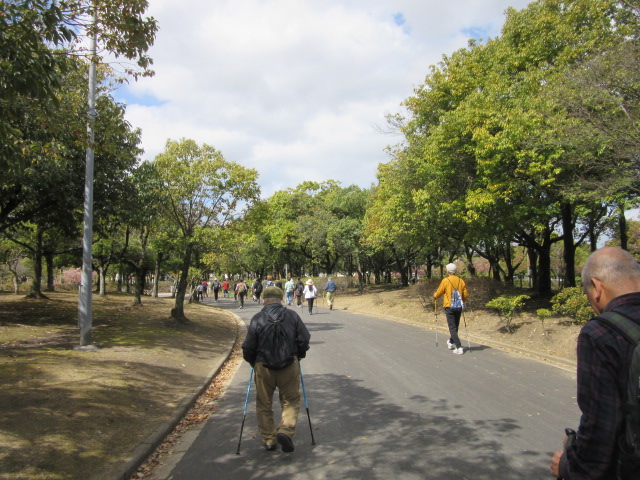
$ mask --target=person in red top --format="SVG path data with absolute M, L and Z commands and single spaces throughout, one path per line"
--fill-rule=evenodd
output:
M 223 295 L 224 298 L 228 298 L 228 293 L 230 285 L 228 281 L 228 280 L 225 279 L 222 283 Z
M 451 308 L 451 302 L 454 289 L 458 290 L 463 301 L 467 299 L 468 293 L 465 281 L 456 275 L 457 267 L 455 264 L 451 263 L 445 267 L 449 276 L 443 279 L 434 295 L 434 300 L 444 295 L 443 306 L 450 333 L 450 339 L 446 341 L 448 348 L 456 354 L 463 354 L 464 350 L 462 346 L 458 335 L 458 331 L 462 310 L 457 311 Z

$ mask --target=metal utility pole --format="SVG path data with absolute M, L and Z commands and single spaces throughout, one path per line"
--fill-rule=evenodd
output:
M 82 275 L 78 304 L 79 314 L 78 322 L 80 330 L 80 347 L 90 347 L 91 343 L 92 315 L 92 249 L 93 227 L 93 190 L 94 168 L 94 153 L 93 146 L 95 137 L 94 128 L 96 116 L 96 88 L 97 66 L 97 10 L 94 6 L 90 44 L 90 53 L 88 107 L 87 129 L 88 133 L 88 145 L 86 151 L 85 189 L 84 204 L 84 221 Z

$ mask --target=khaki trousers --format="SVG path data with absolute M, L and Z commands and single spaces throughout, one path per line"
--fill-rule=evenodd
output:
M 264 443 L 268 445 L 276 443 L 276 433 L 283 433 L 293 439 L 300 406 L 300 387 L 298 359 L 282 370 L 271 370 L 267 368 L 260 362 L 255 363 L 256 405 L 256 410 L 259 430 L 262 436 Z M 274 392 L 277 387 L 282 411 L 280 423 L 276 430 L 272 406 Z
M 326 295 L 326 300 L 331 310 L 333 306 L 334 296 L 335 298 L 335 292 L 328 292 L 327 290 Z

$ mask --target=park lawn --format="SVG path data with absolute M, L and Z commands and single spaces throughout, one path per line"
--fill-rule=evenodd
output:
M 92 339 L 98 350 L 94 352 L 77 351 L 72 348 L 79 345 L 79 330 L 77 326 L 77 293 L 47 293 L 49 300 L 35 300 L 13 295 L 0 295 L 0 424 L 0 479 L 110 479 L 138 445 L 161 425 L 170 420 L 185 397 L 201 384 L 216 361 L 230 350 L 237 336 L 238 327 L 233 315 L 199 304 L 185 305 L 185 313 L 192 322 L 182 325 L 168 319 L 173 300 L 144 298 L 142 306 L 133 306 L 130 295 L 94 296 Z

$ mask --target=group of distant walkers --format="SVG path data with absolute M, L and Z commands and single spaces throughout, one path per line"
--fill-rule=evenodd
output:
M 230 291 L 233 292 L 233 298 L 239 303 L 239 308 L 243 308 L 246 296 L 251 293 L 254 301 L 262 304 L 263 290 L 270 287 L 276 287 L 283 290 L 283 298 L 288 306 L 296 305 L 302 309 L 304 301 L 307 305 L 309 314 L 313 314 L 313 308 L 319 293 L 318 289 L 311 278 L 303 282 L 299 276 L 296 282 L 289 273 L 284 284 L 282 279 L 275 279 L 269 274 L 264 281 L 259 277 L 250 284 L 242 278 L 235 281 L 232 289 L 230 283 L 226 278 L 220 283 L 216 277 L 209 285 L 205 280 L 196 287 L 197 300 L 201 301 L 208 296 L 208 291 L 213 290 L 214 302 L 218 302 L 220 290 L 224 298 L 230 298 Z M 338 287 L 332 277 L 328 277 L 323 289 L 325 298 L 330 311 L 334 306 L 335 293 Z

